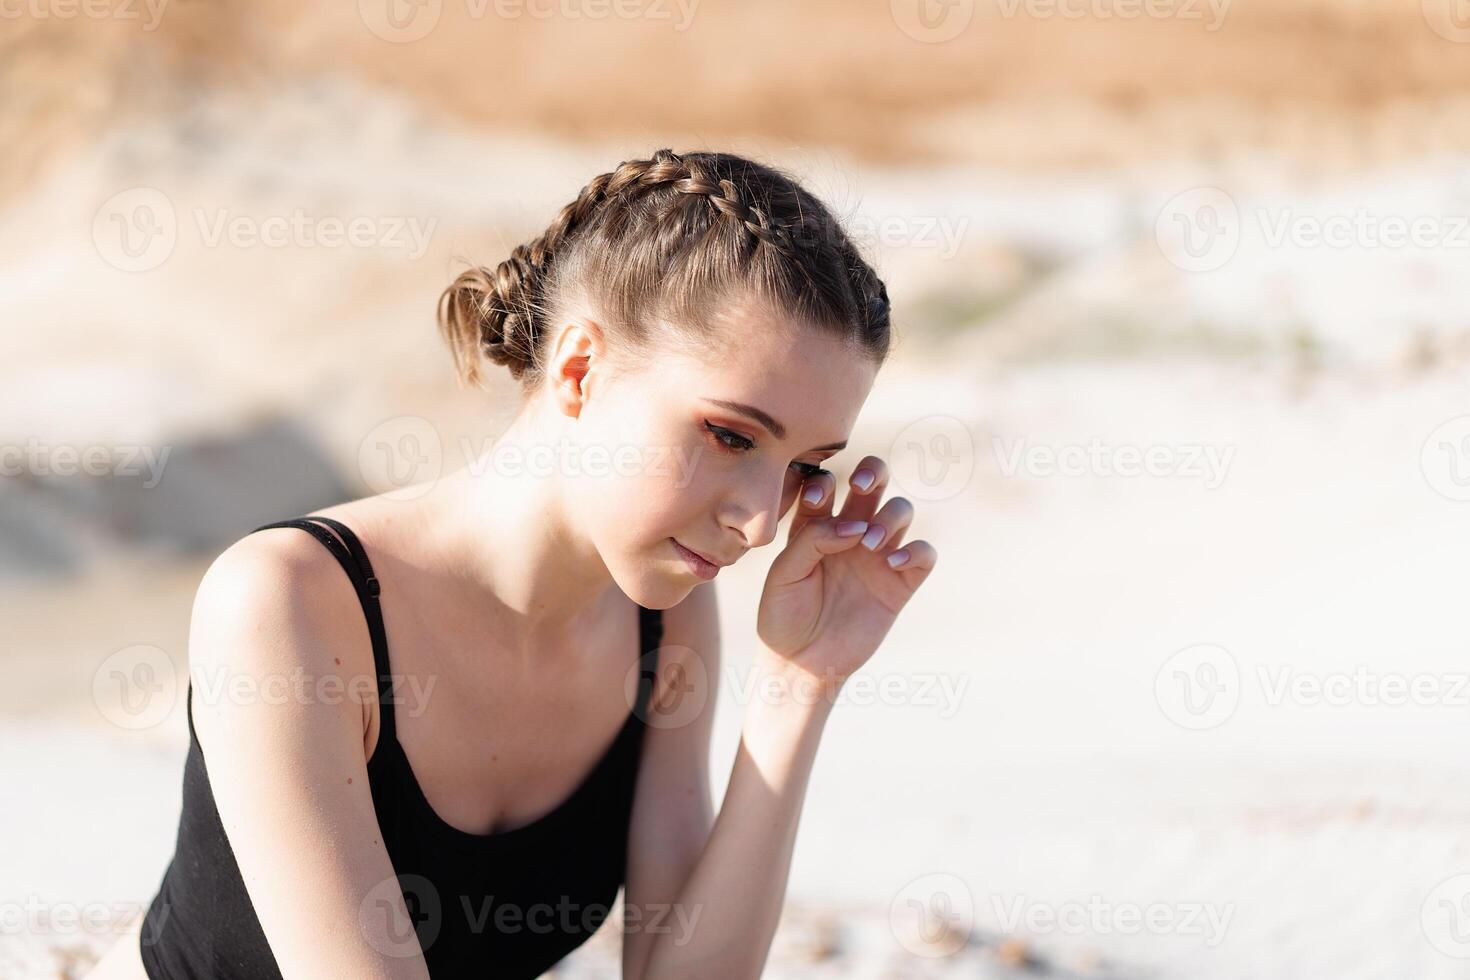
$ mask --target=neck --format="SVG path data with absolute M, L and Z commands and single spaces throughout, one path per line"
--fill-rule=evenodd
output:
M 568 444 L 560 415 L 549 418 L 529 408 L 518 415 L 508 430 L 462 469 L 439 480 L 427 496 L 424 530 L 437 572 L 465 583 L 468 589 L 506 612 L 527 645 L 574 631 L 580 618 L 593 613 L 616 587 L 607 568 L 581 528 L 568 502 L 572 497 L 568 483 L 576 474 L 559 472 L 559 448 Z

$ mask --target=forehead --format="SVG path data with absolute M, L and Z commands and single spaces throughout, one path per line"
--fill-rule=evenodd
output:
M 692 397 L 740 402 L 763 410 L 785 426 L 787 441 L 809 447 L 843 440 L 849 435 L 876 376 L 877 366 L 871 357 L 831 332 L 759 312 L 731 310 L 717 325 L 715 352 L 678 357 L 679 388 Z

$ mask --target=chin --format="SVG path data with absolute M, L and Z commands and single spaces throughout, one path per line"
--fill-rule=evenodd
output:
M 654 565 L 642 565 L 626 574 L 614 573 L 614 580 L 623 593 L 639 605 L 652 610 L 663 610 L 679 605 L 702 581 L 671 563 L 662 563 Z
M 653 610 L 665 610 L 678 605 L 688 597 L 698 583 L 691 583 L 683 586 L 669 584 L 651 587 L 641 594 L 636 594 L 624 590 L 627 595 L 640 606 Z

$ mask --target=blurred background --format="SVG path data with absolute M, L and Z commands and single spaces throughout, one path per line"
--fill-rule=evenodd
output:
M 511 420 L 509 374 L 481 392 L 458 387 L 432 319 L 437 294 L 467 260 L 492 266 L 539 232 L 591 177 L 662 147 L 737 151 L 789 170 L 834 207 L 888 283 L 899 339 L 840 462 L 880 453 L 942 556 L 935 573 L 831 717 L 808 796 L 769 977 L 1463 978 L 1470 970 L 1470 657 L 1462 627 L 1470 484 L 1470 10 L 1458 0 L 388 0 L 311 5 L 255 0 L 0 0 L 0 757 L 0 976 L 79 977 L 153 895 L 174 845 L 184 750 L 188 620 L 195 587 L 213 557 L 254 526 L 454 470 Z M 738 744 L 741 690 L 769 548 L 721 577 L 726 658 L 711 774 L 718 803 Z M 617 933 L 609 926 L 556 972 L 563 977 L 616 977 Z

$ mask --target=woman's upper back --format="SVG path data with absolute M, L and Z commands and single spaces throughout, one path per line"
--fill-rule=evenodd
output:
M 225 565 L 201 586 L 191 644 L 190 742 L 176 854 L 142 929 L 143 956 L 152 976 L 276 975 L 278 958 L 307 973 L 346 970 L 370 976 L 422 976 L 425 962 L 436 977 L 489 972 L 509 976 L 536 976 L 593 932 L 606 915 L 624 878 L 627 834 L 646 702 L 663 627 L 659 613 L 638 607 L 638 646 L 627 654 L 638 700 L 609 744 L 575 771 L 586 774 L 560 802 L 504 832 L 485 835 L 457 827 L 429 802 L 401 739 L 404 729 L 431 717 L 433 685 L 410 685 L 390 656 L 377 579 L 361 543 L 344 524 L 319 519 L 294 525 L 300 539 L 316 535 L 317 559 L 290 544 L 271 575 Z M 361 674 L 375 690 L 364 703 L 347 693 Z M 332 628 L 353 602 L 356 629 Z M 322 555 L 337 568 L 333 586 L 322 576 Z M 267 693 L 274 680 L 286 699 Z

